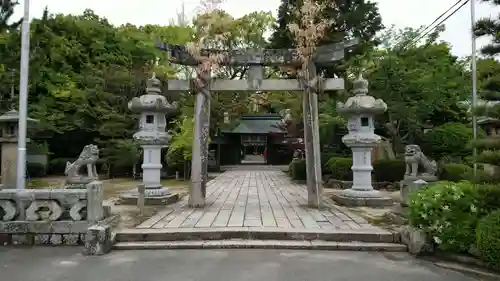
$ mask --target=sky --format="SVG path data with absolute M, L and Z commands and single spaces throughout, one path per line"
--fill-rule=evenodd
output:
M 170 20 L 175 18 L 184 3 L 186 14 L 193 16 L 200 0 L 152 0 L 130 1 L 92 0 L 32 0 L 30 7 L 30 17 L 40 17 L 46 5 L 51 13 L 78 14 L 87 8 L 92 9 L 95 13 L 108 19 L 112 24 L 119 25 L 127 23 L 138 25 L 153 24 L 168 25 Z M 371 0 L 377 3 L 385 26 L 394 25 L 398 28 L 411 27 L 417 28 L 431 23 L 440 15 L 456 2 L 456 0 Z M 466 5 L 446 21 L 446 31 L 442 34 L 441 39 L 448 42 L 452 45 L 452 52 L 458 56 L 466 56 L 471 54 L 470 13 L 470 6 Z M 281 0 L 226 0 L 222 7 L 233 16 L 238 17 L 257 10 L 270 11 L 276 14 Z M 496 18 L 500 13 L 500 8 L 494 7 L 487 3 L 477 2 L 476 7 L 476 19 L 487 17 Z M 487 38 L 481 38 L 476 41 L 478 49 L 490 40 Z M 23 6 L 19 5 L 13 19 L 22 17 Z

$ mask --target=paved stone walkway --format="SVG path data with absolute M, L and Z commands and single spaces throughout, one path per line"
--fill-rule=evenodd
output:
M 175 205 L 168 207 L 140 225 L 136 228 L 191 228 L 250 227 L 294 228 L 307 229 L 340 229 L 344 230 L 355 229 L 378 229 L 378 227 L 372 226 L 364 219 L 348 211 L 342 207 L 330 205 L 320 210 L 307 208 L 307 193 L 306 186 L 292 182 L 284 172 L 277 170 L 267 170 L 249 171 L 234 170 L 225 172 L 207 184 L 207 205 L 201 209 L 192 209 L 187 206 L 187 198 Z

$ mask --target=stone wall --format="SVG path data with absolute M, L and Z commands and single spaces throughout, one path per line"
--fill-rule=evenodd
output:
M 97 224 L 105 218 L 105 209 L 103 205 L 103 186 L 101 182 L 95 181 L 88 184 L 85 189 L 40 189 L 28 190 L 0 189 L 0 243 L 4 245 L 36 244 L 69 245 L 83 245 L 85 241 L 85 234 L 89 228 Z

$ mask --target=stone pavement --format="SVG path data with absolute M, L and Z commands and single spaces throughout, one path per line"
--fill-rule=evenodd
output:
M 354 230 L 379 230 L 379 228 L 371 225 L 364 219 L 339 206 L 329 205 L 320 210 L 307 208 L 307 190 L 305 186 L 291 181 L 286 174 L 279 170 L 267 169 L 263 169 L 255 171 L 235 170 L 227 171 L 208 183 L 206 204 L 205 208 L 195 209 L 187 207 L 187 198 L 175 205 L 168 207 L 140 225 L 136 228 L 172 229 L 179 228 L 211 228 L 252 227 L 295 229 Z

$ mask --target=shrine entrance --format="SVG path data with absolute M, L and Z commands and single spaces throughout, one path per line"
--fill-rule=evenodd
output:
M 243 159 L 241 160 L 241 164 L 266 164 L 267 136 L 265 135 L 254 135 L 248 134 L 250 135 L 241 135 L 241 145 L 243 148 Z
M 248 68 L 246 79 L 234 80 L 214 79 L 206 72 L 192 80 L 181 80 L 171 79 L 167 80 L 167 91 L 195 92 L 196 96 L 194 129 L 191 172 L 191 179 L 192 183 L 189 196 L 189 206 L 194 207 L 201 207 L 205 206 L 206 188 L 208 176 L 210 117 L 211 92 L 269 92 L 274 91 L 303 92 L 304 139 L 306 155 L 307 177 L 307 202 L 310 207 L 319 207 L 322 196 L 322 187 L 318 116 L 318 93 L 323 91 L 340 90 L 344 89 L 344 80 L 340 78 L 322 78 L 317 75 L 316 66 L 327 66 L 340 60 L 344 57 L 345 49 L 357 44 L 357 40 L 352 40 L 347 42 L 337 43 L 318 47 L 310 62 L 304 63 L 300 61 L 296 50 L 292 49 L 238 50 L 220 50 L 206 49 L 200 50 L 201 56 L 221 55 L 222 59 L 218 64 L 224 66 L 243 66 Z M 196 67 L 201 63 L 190 54 L 185 46 L 160 43 L 156 47 L 167 52 L 170 62 L 181 65 Z M 297 79 L 264 79 L 264 67 L 284 67 L 296 69 L 298 74 Z

